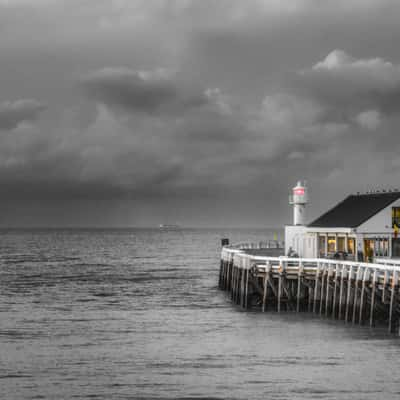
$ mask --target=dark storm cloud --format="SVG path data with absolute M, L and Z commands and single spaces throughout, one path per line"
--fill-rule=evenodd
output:
M 277 0 L 186 0 L 150 1 L 140 0 L 93 1 L 69 0 L 67 9 L 63 0 L 0 0 L 1 50 L 0 95 L 0 183 L 7 187 L 7 196 L 22 203 L 32 198 L 60 205 L 60 215 L 70 215 L 74 221 L 74 208 L 67 204 L 84 199 L 97 211 L 99 199 L 108 202 L 103 210 L 121 207 L 120 221 L 151 223 L 171 214 L 184 223 L 223 224 L 230 218 L 238 223 L 266 225 L 280 222 L 290 211 L 284 200 L 288 189 L 298 178 L 307 178 L 313 191 L 313 198 L 321 199 L 320 211 L 324 201 L 339 198 L 349 191 L 362 190 L 374 182 L 385 184 L 397 179 L 400 171 L 400 158 L 397 154 L 399 115 L 400 51 L 393 43 L 400 42 L 399 3 L 393 0 L 340 0 L 333 2 L 310 0 L 281 1 Z M 7 99 L 36 97 L 52 107 L 40 118 L 41 105 L 1 103 Z M 123 206 L 115 206 L 117 199 L 127 199 Z
M 320 118 L 337 121 L 347 121 L 357 118 L 357 114 L 372 111 L 387 114 L 400 112 L 400 66 L 381 58 L 358 59 L 341 50 L 333 50 L 323 60 L 315 63 L 312 67 L 299 72 L 292 82 L 294 92 L 299 91 L 301 95 L 311 98 L 326 108 Z M 365 114 L 363 119 L 367 121 Z
M 206 96 L 202 93 L 194 93 L 180 86 L 163 71 L 147 72 L 149 71 L 136 71 L 125 68 L 106 68 L 101 70 L 92 72 L 82 79 L 82 85 L 90 97 L 109 106 L 118 106 L 130 110 L 135 110 L 150 113 L 161 111 L 179 110 L 204 105 L 207 101 Z
M 9 130 L 15 128 L 20 123 L 26 121 L 35 121 L 38 117 L 41 112 L 45 109 L 44 105 L 38 101 L 34 99 L 22 99 L 11 102 L 7 101 L 7 102 L 0 103 L 0 130 Z

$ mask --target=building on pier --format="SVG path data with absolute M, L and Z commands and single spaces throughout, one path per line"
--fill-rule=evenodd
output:
M 293 190 L 293 194 L 290 203 L 294 205 L 294 225 L 285 226 L 285 255 L 289 252 L 291 247 L 300 257 L 311 258 L 345 258 L 349 260 L 366 261 L 370 260 L 374 257 L 400 257 L 400 239 L 396 236 L 400 225 L 400 191 L 391 191 L 371 192 L 364 194 L 351 195 L 315 220 L 307 225 L 303 222 L 305 218 L 296 216 L 299 208 L 296 202 L 302 204 L 301 211 L 304 215 L 304 207 L 307 201 L 307 188 L 300 181 Z M 305 194 L 305 198 L 296 198 L 296 194 Z

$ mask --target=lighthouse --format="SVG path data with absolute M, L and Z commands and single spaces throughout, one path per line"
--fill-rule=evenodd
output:
M 293 225 L 301 225 L 299 226 L 305 225 L 305 207 L 308 201 L 307 189 L 305 181 L 298 181 L 296 185 L 292 190 L 292 194 L 289 198 L 289 203 L 293 205 Z

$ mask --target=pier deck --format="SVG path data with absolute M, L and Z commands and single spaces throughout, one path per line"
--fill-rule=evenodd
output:
M 245 308 L 257 307 L 264 311 L 280 311 L 310 312 L 348 322 L 373 326 L 377 323 L 386 323 L 390 332 L 399 332 L 400 324 L 400 295 L 399 291 L 400 279 L 400 260 L 378 259 L 373 263 L 366 263 L 342 260 L 289 258 L 282 255 L 283 250 L 275 248 L 264 248 L 259 244 L 242 244 L 222 247 L 219 280 L 219 287 L 229 292 L 233 302 Z

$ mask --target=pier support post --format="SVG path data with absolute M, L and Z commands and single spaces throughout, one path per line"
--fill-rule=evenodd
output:
M 232 301 L 234 298 L 234 291 L 235 275 L 235 267 L 233 264 L 232 269 L 232 278 L 230 294 Z
M 240 296 L 240 269 L 237 265 L 236 267 L 235 276 L 235 303 L 238 304 L 239 304 Z
M 385 304 L 386 304 L 386 287 L 388 283 L 388 271 L 385 270 L 384 273 L 384 277 L 382 293 L 382 303 Z
M 248 265 L 246 265 L 245 274 L 246 278 L 245 289 L 245 302 L 244 306 L 247 310 L 248 306 L 248 299 L 249 295 L 248 291 L 249 287 L 249 270 Z
M 297 290 L 297 299 L 296 308 L 296 312 L 298 312 L 300 311 L 300 307 L 301 289 L 301 283 L 303 275 L 303 266 L 301 261 L 299 261 L 298 273 Z
M 356 318 L 357 307 L 358 301 L 358 292 L 359 280 L 361 268 L 359 265 L 357 272 L 356 271 L 356 276 L 354 288 L 353 304 L 352 323 L 355 324 Z
M 311 312 L 312 310 L 312 304 L 314 296 L 314 294 L 311 282 L 309 280 L 308 289 L 308 312 Z
M 282 262 L 281 260 L 279 268 L 278 287 L 277 311 L 280 312 L 281 310 L 281 305 L 282 291 L 282 287 L 285 268 L 283 260 Z
M 326 265 L 323 265 L 323 267 L 321 277 L 321 284 L 320 299 L 319 310 L 319 314 L 322 315 L 323 304 L 324 302 L 324 281 L 326 274 Z
M 243 309 L 244 305 L 244 301 L 245 283 L 245 270 L 243 266 L 244 265 L 240 265 L 241 273 L 241 277 L 240 294 L 240 305 Z
M 262 312 L 265 312 L 267 308 L 267 303 L 268 289 L 270 274 L 271 266 L 269 261 L 267 261 L 266 266 L 266 271 L 264 281 L 263 303 L 262 306 Z
M 363 323 L 365 315 L 364 304 L 365 291 L 366 285 L 366 281 L 368 277 L 369 273 L 369 272 L 368 268 L 365 268 L 362 278 L 362 284 L 360 300 L 359 313 L 359 323 L 360 325 Z
M 337 287 L 339 272 L 339 267 L 337 263 L 334 272 L 333 271 L 334 276 L 334 288 L 332 304 L 332 318 L 335 318 L 336 314 L 337 293 Z
M 342 305 L 344 294 L 344 280 L 345 272 L 347 272 L 347 270 L 343 264 L 342 267 L 340 276 L 340 280 L 339 299 L 338 318 L 339 319 L 343 318 L 342 317 Z
M 218 282 L 218 286 L 221 290 L 222 286 L 222 275 L 224 260 L 222 259 L 221 258 L 220 263 L 219 278 Z
M 374 323 L 374 312 L 375 300 L 375 296 L 377 281 L 377 270 L 374 270 L 373 275 L 372 286 L 371 291 L 371 295 L 370 314 L 370 327 L 372 327 Z
M 313 312 L 316 313 L 317 300 L 318 292 L 318 286 L 320 271 L 320 264 L 318 261 L 317 266 L 317 268 L 315 276 L 314 295 L 314 301 L 313 308 Z
M 347 282 L 347 294 L 346 301 L 345 318 L 345 322 L 348 322 L 349 309 L 350 305 L 351 288 L 351 284 L 353 273 L 353 268 L 354 267 L 350 266 Z
M 325 315 L 327 318 L 329 309 L 330 291 L 330 280 L 331 270 L 331 266 L 329 265 L 327 270 L 326 279 L 326 290 L 325 309 Z
M 397 286 L 398 276 L 398 275 L 397 271 L 392 271 L 391 278 L 391 282 L 389 281 L 391 288 L 390 304 L 389 309 L 389 324 L 388 329 L 389 333 L 393 332 L 393 327 L 392 322 L 393 322 L 394 302 L 395 294 Z

